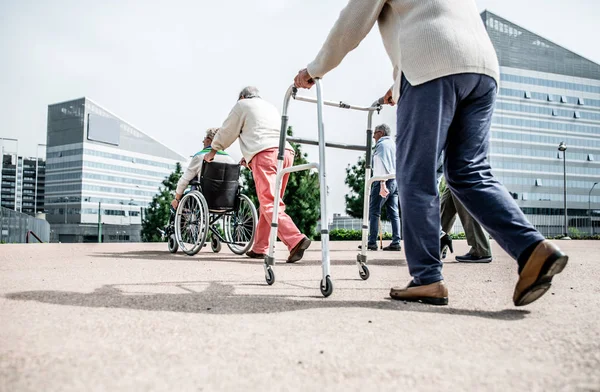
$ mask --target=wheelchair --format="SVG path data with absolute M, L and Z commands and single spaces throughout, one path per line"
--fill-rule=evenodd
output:
M 169 251 L 174 254 L 179 248 L 186 254 L 192 256 L 198 253 L 204 246 L 209 236 L 212 250 L 217 254 L 221 249 L 224 242 L 234 254 L 243 255 L 252 247 L 258 218 L 257 210 L 249 198 L 245 195 L 240 193 L 240 165 L 217 162 L 202 165 L 200 180 L 194 180 L 190 182 L 191 189 L 182 198 L 176 211 L 171 213 L 170 224 L 164 231 L 167 238 Z

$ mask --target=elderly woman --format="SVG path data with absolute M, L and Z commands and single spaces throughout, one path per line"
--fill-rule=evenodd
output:
M 274 106 L 261 98 L 257 87 L 246 87 L 239 93 L 238 100 L 220 129 L 212 144 L 212 150 L 204 156 L 204 160 L 208 162 L 212 161 L 218 152 L 227 148 L 238 138 L 244 159 L 252 171 L 260 206 L 260 216 L 255 236 L 253 248 L 245 254 L 251 258 L 264 258 L 268 249 L 270 225 L 272 221 L 274 202 L 274 192 L 277 170 L 277 159 L 280 129 L 280 114 Z M 287 247 L 290 253 L 287 262 L 294 263 L 302 258 L 305 250 L 310 246 L 311 241 L 301 233 L 292 220 L 285 212 L 283 197 L 289 176 L 287 174 L 282 180 L 280 211 L 278 218 L 278 236 Z M 284 168 L 290 167 L 293 163 L 294 157 L 294 149 L 287 143 L 284 161 Z
M 206 131 L 206 135 L 203 141 L 203 149 L 194 155 L 187 168 L 178 181 L 176 189 L 176 195 L 174 200 L 172 200 L 171 205 L 176 209 L 181 198 L 190 181 L 195 178 L 199 178 L 201 172 L 204 155 L 208 153 L 212 150 L 211 144 L 215 136 L 219 130 L 218 128 L 210 128 Z M 225 151 L 220 151 L 216 153 L 216 161 L 227 163 L 236 163 Z

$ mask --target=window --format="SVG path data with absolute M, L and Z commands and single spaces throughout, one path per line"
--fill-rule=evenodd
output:
M 577 103 L 579 105 L 585 105 L 585 102 L 583 98 L 578 98 Z
M 527 193 L 523 193 L 522 196 L 522 200 L 527 201 L 528 199 L 528 195 Z
M 552 109 L 552 116 L 558 116 L 558 111 L 556 109 Z
M 575 111 L 573 115 L 574 118 L 580 118 L 581 116 L 580 112 L 579 111 Z
M 563 103 L 567 103 L 567 97 L 563 95 L 562 97 L 561 95 L 560 102 Z
M 535 186 L 540 187 L 542 186 L 542 180 L 538 178 L 538 179 L 535 180 Z
M 548 94 L 547 96 L 547 100 L 548 102 L 552 102 L 553 100 L 553 99 L 552 95 Z
M 587 157 L 587 161 L 594 161 L 594 157 L 593 154 L 588 154 Z
M 529 91 L 525 91 L 524 94 L 524 98 L 527 99 L 531 99 L 531 93 Z

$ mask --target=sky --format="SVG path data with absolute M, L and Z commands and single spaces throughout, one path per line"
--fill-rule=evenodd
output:
M 196 0 L 52 0 L 0 0 L 0 137 L 19 139 L 18 153 L 36 157 L 39 143 L 46 143 L 47 105 L 86 96 L 180 154 L 188 156 L 200 149 L 206 128 L 220 126 L 235 103 L 239 92 L 246 85 L 256 85 L 261 91 L 261 96 L 281 109 L 285 92 L 299 69 L 304 68 L 316 55 L 346 0 L 240 0 L 218 1 Z M 600 63 L 599 28 L 600 0 L 572 0 L 568 2 L 555 0 L 476 0 L 479 11 L 486 9 L 593 61 Z M 342 64 L 322 80 L 325 99 L 367 106 L 384 94 L 393 82 L 391 64 L 385 53 L 378 31 L 375 27 L 360 46 L 346 57 Z M 326 107 L 324 118 L 327 141 L 365 145 L 366 114 Z M 328 215 L 344 212 L 344 196 L 348 190 L 344 184 L 346 166 L 356 162 L 360 154 L 356 152 L 328 149 L 326 165 L 330 194 Z M 317 139 L 316 106 L 302 102 L 291 102 L 289 114 L 296 137 Z M 395 124 L 395 111 L 387 106 L 381 114 L 374 116 L 374 123 Z M 310 160 L 318 160 L 317 147 L 305 146 Z M 235 158 L 241 157 L 238 145 L 229 148 Z M 7 141 L 4 149 L 14 151 L 17 145 Z M 314 96 L 314 89 L 302 94 Z

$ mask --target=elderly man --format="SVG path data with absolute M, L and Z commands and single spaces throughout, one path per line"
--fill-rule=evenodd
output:
M 391 244 L 383 248 L 384 251 L 401 251 L 400 238 L 400 225 L 398 199 L 398 192 L 395 178 L 384 181 L 378 181 L 373 183 L 370 194 L 369 215 L 369 225 L 368 250 L 378 250 L 377 241 L 377 235 L 382 206 L 386 205 L 387 209 L 387 215 L 390 220 L 392 227 L 392 240 Z M 396 164 L 396 147 L 390 136 L 391 131 L 389 126 L 384 123 L 375 127 L 373 136 L 376 142 L 372 165 L 373 169 L 373 177 L 381 176 L 394 173 Z
M 492 175 L 488 159 L 490 128 L 499 77 L 499 66 L 495 51 L 483 24 L 474 0 L 349 0 L 314 61 L 299 72 L 295 79 L 296 86 L 309 89 L 314 83 L 314 78 L 320 78 L 340 64 L 347 53 L 356 48 L 377 21 L 385 48 L 393 65 L 395 84 L 385 95 L 386 103 L 397 103 L 397 164 L 396 173 L 402 212 L 406 257 L 412 279 L 407 287 L 392 287 L 390 294 L 393 299 L 444 305 L 448 304 L 448 290 L 443 280 L 440 256 L 440 229 L 439 198 L 436 187 L 436 163 L 441 152 L 445 151 L 444 171 L 452 193 L 482 225 L 508 254 L 518 261 L 519 277 L 512 300 L 516 306 L 526 305 L 540 298 L 550 287 L 553 277 L 564 269 L 569 258 L 557 246 L 546 240 L 528 221 L 508 192 Z
M 218 151 L 228 147 L 239 137 L 241 150 L 245 160 L 252 171 L 260 206 L 260 215 L 253 247 L 246 255 L 251 258 L 264 258 L 267 252 L 269 243 L 269 233 L 272 220 L 275 196 L 274 192 L 277 170 L 277 159 L 280 129 L 280 114 L 274 106 L 261 98 L 258 89 L 254 87 L 246 87 L 239 94 L 238 101 L 223 124 L 218 135 L 213 142 L 212 151 L 204 156 L 204 160 L 210 162 Z M 278 218 L 278 236 L 287 247 L 290 253 L 287 262 L 293 263 L 302 259 L 304 252 L 312 242 L 300 232 L 290 217 L 285 212 L 283 197 L 289 176 L 287 174 L 282 180 L 280 210 Z M 284 161 L 284 168 L 290 167 L 293 163 L 294 157 L 294 149 L 287 143 Z
M 206 135 L 203 141 L 203 149 L 195 154 L 189 164 L 177 183 L 175 199 L 171 201 L 172 208 L 177 209 L 179 202 L 181 199 L 185 190 L 192 179 L 199 178 L 202 169 L 203 157 L 212 150 L 211 144 L 215 136 L 219 130 L 218 128 L 210 128 L 206 131 Z M 225 151 L 218 151 L 215 160 L 220 162 L 231 163 L 236 163 Z

